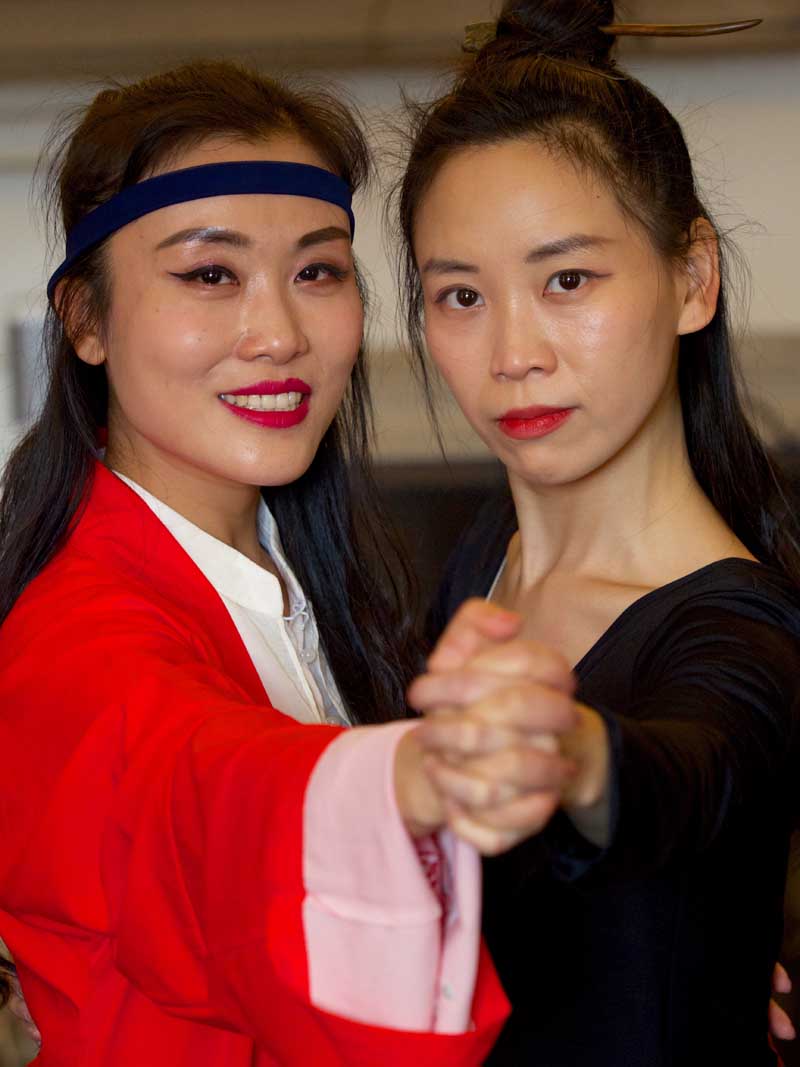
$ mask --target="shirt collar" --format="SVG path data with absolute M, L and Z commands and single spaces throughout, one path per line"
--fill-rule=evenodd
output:
M 279 582 L 274 575 L 235 549 L 204 531 L 125 475 L 113 472 L 144 500 L 220 595 L 248 610 L 278 618 L 283 617 L 283 596 Z M 272 559 L 286 584 L 292 613 L 302 610 L 306 604 L 302 590 L 284 554 L 275 520 L 262 498 L 259 505 L 257 519 L 259 540 Z

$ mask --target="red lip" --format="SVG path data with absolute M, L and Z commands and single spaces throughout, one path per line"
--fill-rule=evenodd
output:
M 267 380 L 235 390 L 226 390 L 227 395 L 275 395 L 286 392 L 297 392 L 310 395 L 312 391 L 311 386 L 299 379 L 291 378 L 284 381 Z
M 569 417 L 575 408 L 558 408 L 542 406 L 534 406 L 526 409 L 513 409 L 505 413 L 498 421 L 501 430 L 509 437 L 522 440 L 532 439 L 545 436 L 559 428 Z
M 278 429 L 289 428 L 297 425 L 305 419 L 309 410 L 309 398 L 307 395 L 294 411 L 254 411 L 229 404 L 225 400 L 221 401 L 231 413 L 260 426 Z M 300 390 L 276 390 L 279 392 Z

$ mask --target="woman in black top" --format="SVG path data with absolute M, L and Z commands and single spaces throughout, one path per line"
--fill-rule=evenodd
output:
M 512 500 L 493 503 L 464 539 L 449 568 L 435 613 L 439 628 L 466 596 L 488 596 L 525 616 L 525 635 L 554 646 L 576 669 L 578 727 L 531 740 L 574 759 L 577 776 L 556 799 L 559 808 L 544 832 L 486 865 L 485 929 L 515 1011 L 489 1063 L 511 1067 L 641 1067 L 775 1063 L 767 1042 L 768 983 L 780 940 L 782 891 L 794 788 L 797 679 L 800 675 L 800 568 L 797 527 L 770 460 L 744 414 L 737 390 L 727 329 L 722 242 L 695 190 L 690 159 L 678 124 L 655 97 L 609 58 L 614 5 L 606 0 L 512 0 L 475 58 L 445 97 L 420 110 L 401 194 L 410 332 L 420 353 L 424 337 L 430 354 L 474 428 L 507 468 Z M 493 760 L 476 739 L 472 761 L 450 758 L 444 746 L 430 766 L 463 832 L 503 826 L 518 834 L 526 814 L 510 791 L 498 796 L 493 815 L 470 813 L 487 796 L 483 773 Z M 422 709 L 446 703 L 448 673 L 437 663 L 411 696 Z M 537 767 L 520 764 L 519 786 L 531 787 Z

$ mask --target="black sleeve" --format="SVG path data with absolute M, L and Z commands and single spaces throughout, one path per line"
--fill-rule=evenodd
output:
M 628 872 L 643 874 L 702 853 L 730 832 L 755 818 L 780 817 L 788 808 L 796 812 L 795 798 L 789 795 L 796 766 L 800 648 L 794 619 L 790 630 L 768 618 L 742 614 L 728 607 L 688 604 L 656 636 L 634 665 L 634 702 L 625 715 L 608 708 L 600 709 L 607 723 L 612 743 L 612 841 L 603 861 Z

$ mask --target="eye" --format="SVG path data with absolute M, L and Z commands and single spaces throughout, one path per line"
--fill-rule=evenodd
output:
M 589 272 L 573 270 L 566 270 L 554 275 L 549 279 L 545 288 L 545 292 L 556 293 L 564 293 L 573 292 L 581 288 L 593 275 Z
M 199 281 L 205 287 L 217 287 L 224 285 L 237 284 L 237 278 L 228 270 L 218 265 L 210 264 L 185 273 L 170 272 L 178 279 L 187 282 Z
M 437 298 L 436 302 L 444 304 L 445 307 L 456 309 L 469 309 L 484 305 L 484 300 L 480 293 L 473 289 L 465 287 L 462 287 L 446 291 Z
M 297 275 L 295 280 L 301 282 L 311 283 L 328 280 L 333 280 L 340 281 L 347 277 L 350 272 L 328 263 L 314 263 L 303 268 Z

